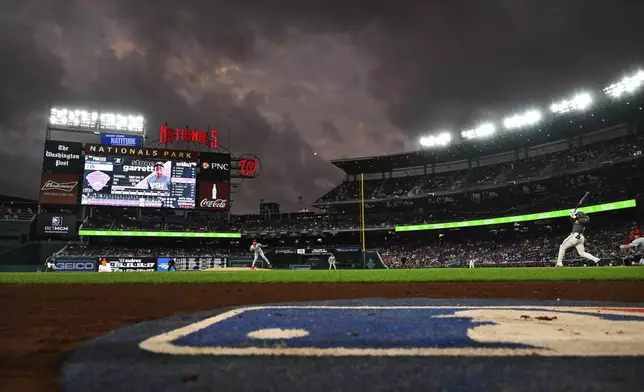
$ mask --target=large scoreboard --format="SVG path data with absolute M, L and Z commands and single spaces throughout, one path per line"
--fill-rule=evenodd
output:
M 45 147 L 40 200 L 40 204 L 79 204 L 88 206 L 136 207 L 183 209 L 198 209 L 216 212 L 229 211 L 231 204 L 231 192 L 240 184 L 231 180 L 256 177 L 262 169 L 257 156 L 246 154 L 236 158 L 227 152 L 182 150 L 142 147 L 143 136 L 106 134 L 100 139 L 102 144 L 47 140 Z
M 185 209 L 194 209 L 197 195 L 197 175 L 198 153 L 193 151 L 168 150 L 151 148 L 114 146 L 87 144 L 85 148 L 85 155 L 81 204 L 97 206 L 141 207 Z
M 81 204 L 86 205 L 118 206 L 123 207 L 146 207 L 186 209 L 191 209 L 195 207 L 196 190 L 197 162 L 144 159 L 128 157 L 86 155 L 84 171 Z

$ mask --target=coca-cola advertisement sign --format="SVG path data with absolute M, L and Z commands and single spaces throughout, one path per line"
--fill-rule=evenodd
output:
M 200 181 L 198 191 L 198 205 L 200 209 L 214 211 L 228 211 L 230 208 L 230 184 L 225 182 L 207 181 Z

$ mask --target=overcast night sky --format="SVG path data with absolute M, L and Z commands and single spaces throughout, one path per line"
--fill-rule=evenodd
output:
M 48 104 L 75 103 L 122 108 L 145 114 L 151 134 L 165 121 L 178 126 L 232 128 L 234 153 L 255 152 L 264 163 L 261 177 L 244 183 L 233 208 L 234 212 L 253 212 L 261 198 L 281 203 L 284 210 L 296 210 L 300 194 L 308 204 L 343 180 L 342 172 L 327 162 L 331 159 L 399 152 L 417 148 L 417 137 L 427 131 L 445 129 L 458 130 L 485 119 L 497 119 L 511 111 L 569 96 L 575 89 L 601 87 L 644 65 L 641 20 L 644 10 L 643 1 L 524 0 L 359 2 L 290 0 L 180 1 L 158 0 L 3 0 L 0 9 L 0 134 L 1 194 L 37 198 Z

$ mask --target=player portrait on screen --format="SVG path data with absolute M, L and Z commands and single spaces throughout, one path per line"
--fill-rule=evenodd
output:
M 164 162 L 157 162 L 154 166 L 154 170 L 153 174 L 147 177 L 144 181 L 147 189 L 154 190 L 164 190 L 166 191 L 170 189 L 170 178 L 164 174 Z
M 102 258 L 100 261 L 99 267 L 98 268 L 98 272 L 112 272 L 112 270 L 111 266 L 107 263 L 107 259 L 106 258 Z

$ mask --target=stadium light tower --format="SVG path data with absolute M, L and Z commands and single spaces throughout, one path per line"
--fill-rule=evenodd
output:
M 593 99 L 590 93 L 584 92 L 585 93 L 580 93 L 568 100 L 563 100 L 559 102 L 553 103 L 550 108 L 553 113 L 558 114 L 564 114 L 573 111 L 582 111 L 586 109 L 593 103 Z
M 536 124 L 541 121 L 542 115 L 540 111 L 536 110 L 530 110 L 523 113 L 512 116 L 505 118 L 503 124 L 506 129 L 512 129 L 531 126 Z
M 612 98 L 619 98 L 626 94 L 632 94 L 644 85 L 644 70 L 640 70 L 633 75 L 623 78 L 622 80 L 616 83 L 612 84 L 604 89 L 605 94 Z
M 438 134 L 430 136 L 425 136 L 420 138 L 419 142 L 420 142 L 421 147 L 429 147 L 427 148 L 436 147 L 442 147 L 446 146 L 451 142 L 452 138 L 451 134 L 445 131 Z
M 475 128 L 469 130 L 463 131 L 461 133 L 462 138 L 466 140 L 477 139 L 490 137 L 495 134 L 496 130 L 496 126 L 491 123 L 485 123 L 480 125 Z
M 57 108 L 50 108 L 49 126 L 76 129 L 80 129 L 96 131 L 117 131 L 135 134 L 145 134 L 145 120 L 143 116 L 114 113 L 100 113 L 97 111 L 90 111 L 79 109 Z

